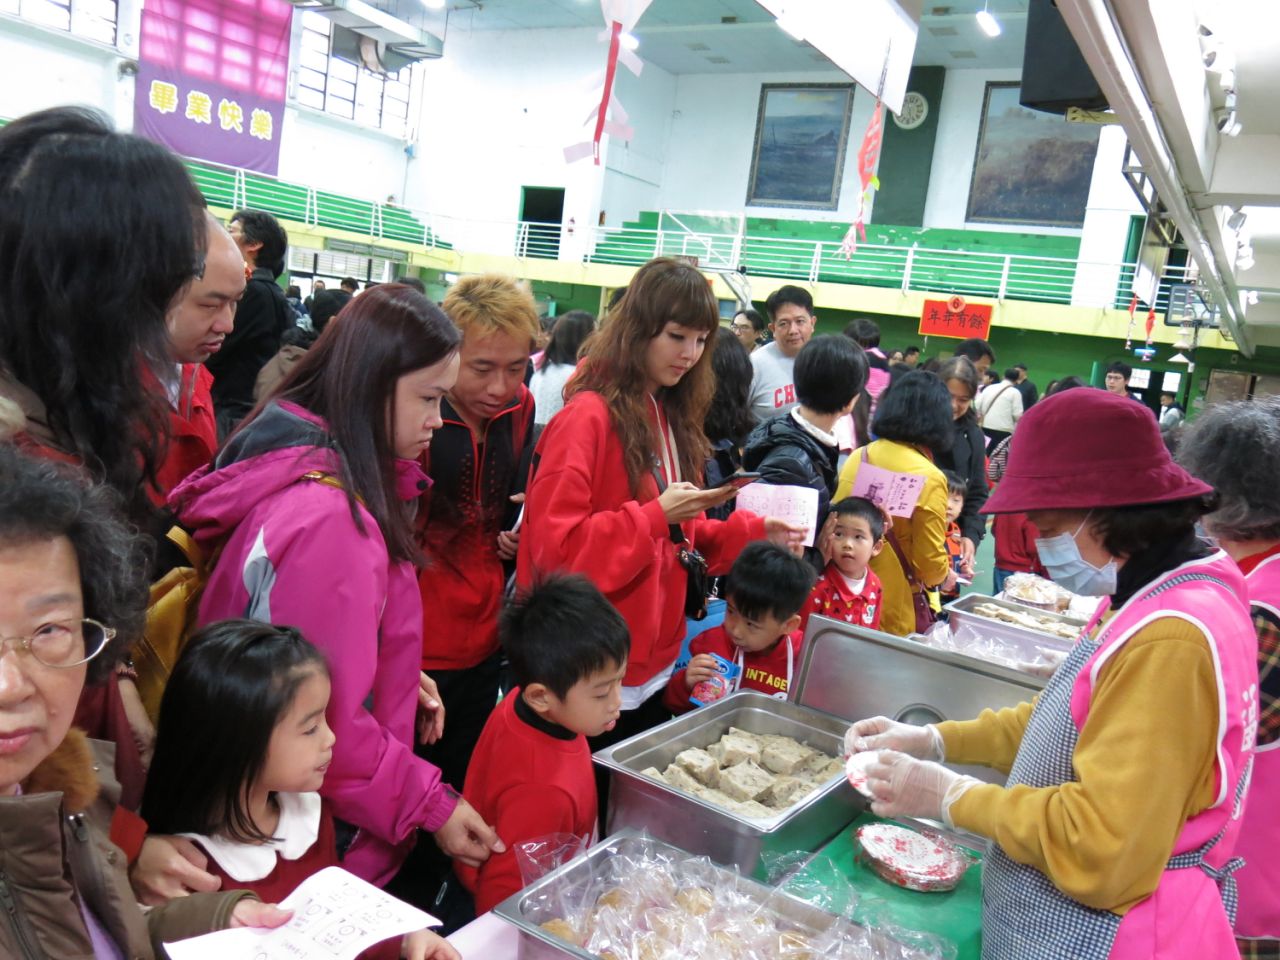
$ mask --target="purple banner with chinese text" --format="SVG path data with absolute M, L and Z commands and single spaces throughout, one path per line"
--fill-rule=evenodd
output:
M 135 102 L 135 131 L 186 156 L 275 175 L 277 171 L 286 92 L 292 6 L 285 0 L 145 0 L 142 16 L 141 45 Z

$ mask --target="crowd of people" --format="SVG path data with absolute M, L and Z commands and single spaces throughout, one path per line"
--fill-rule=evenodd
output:
M 1259 956 L 1280 936 L 1272 838 L 1280 588 L 1272 573 L 1280 546 L 1280 403 L 1220 406 L 1186 425 L 1130 402 L 1123 363 L 1107 371 L 1105 391 L 1067 377 L 1039 395 L 1022 364 L 983 387 L 996 354 L 982 339 L 926 361 L 916 347 L 884 352 L 873 320 L 819 336 L 811 294 L 788 284 L 722 329 L 716 297 L 695 266 L 660 257 L 639 268 L 601 319 L 577 310 L 545 324 L 526 284 L 498 274 L 462 277 L 437 306 L 414 278 L 338 291 L 281 289 L 287 234 L 269 213 L 237 210 L 223 227 L 174 156 L 79 109 L 32 113 L 0 131 L 0 418 L 0 888 L 13 923 L 0 923 L 0 951 L 21 956 L 35 936 L 51 955 L 163 957 L 162 942 L 230 926 L 279 926 L 290 914 L 273 906 L 306 877 L 334 863 L 460 924 L 521 888 L 517 845 L 548 834 L 599 837 L 608 783 L 593 776 L 589 754 L 697 707 L 700 689 L 733 665 L 731 687 L 786 697 L 813 614 L 905 637 L 926 630 L 969 580 L 993 513 L 997 576 L 1036 571 L 1105 602 L 1036 704 L 923 728 L 872 717 L 851 727 L 847 748 L 882 750 L 870 776 L 877 814 L 930 816 L 990 838 L 984 930 L 990 956 L 1226 956 L 1236 934 Z M 200 592 L 158 701 L 147 700 L 132 653 L 144 643 L 150 585 L 187 562 L 198 569 Z M 734 508 L 740 481 L 810 487 L 819 507 L 801 523 Z M 422 930 L 367 955 L 457 960 L 452 945 Z M 918 478 L 918 499 L 890 515 L 868 480 L 880 471 Z M 676 670 L 689 621 L 702 617 L 712 584 L 726 603 L 724 624 L 699 635 Z M 977 783 L 940 763 L 989 764 L 1011 776 L 1008 788 Z

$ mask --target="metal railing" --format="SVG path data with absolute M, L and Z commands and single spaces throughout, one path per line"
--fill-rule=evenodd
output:
M 687 222 L 698 217 L 662 211 L 657 229 L 594 226 L 575 229 L 554 224 L 452 217 L 364 200 L 205 161 L 187 161 L 194 180 L 211 204 L 230 208 L 253 207 L 302 224 L 347 230 L 375 240 L 390 239 L 430 248 L 451 248 L 473 253 L 637 267 L 655 256 L 692 255 L 705 270 L 744 270 L 749 274 L 813 283 L 831 282 L 986 298 L 1126 309 L 1137 264 L 911 246 L 862 244 L 846 259 L 838 241 L 748 234 L 739 226 L 736 233 L 701 230 Z M 1163 278 L 1156 305 L 1157 313 L 1166 310 L 1169 284 L 1184 282 L 1186 268 L 1169 268 Z

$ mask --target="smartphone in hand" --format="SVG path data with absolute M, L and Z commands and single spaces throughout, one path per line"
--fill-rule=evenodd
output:
M 749 471 L 739 470 L 725 479 L 720 486 L 731 486 L 737 489 L 741 489 L 760 479 L 761 473 L 753 471 Z

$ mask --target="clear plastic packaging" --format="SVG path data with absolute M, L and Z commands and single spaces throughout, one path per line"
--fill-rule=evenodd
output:
M 968 621 L 959 622 L 939 621 L 921 639 L 929 647 L 963 654 L 1041 677 L 1049 677 L 1065 656 L 1066 642 L 1046 636 L 1043 640 L 1019 637 L 1016 641 L 1008 637 L 979 631 Z
M 1002 598 L 1025 605 L 1060 613 L 1067 613 L 1074 594 L 1050 580 L 1034 574 L 1018 572 L 1011 575 L 1003 582 Z
M 649 842 L 622 846 L 608 858 L 597 861 L 586 877 L 538 887 L 521 907 L 524 916 L 557 938 L 603 960 L 813 960 L 820 957 L 835 960 L 954 960 L 954 948 L 937 938 L 886 925 L 868 928 L 850 922 L 858 906 L 858 896 L 848 881 L 802 884 L 811 855 L 801 852 L 776 858 L 771 865 L 771 884 L 788 884 L 787 892 L 765 888 L 701 857 L 694 857 L 661 844 Z M 797 923 L 798 909 L 811 920 Z M 805 901 L 827 912 L 819 913 L 799 901 Z

